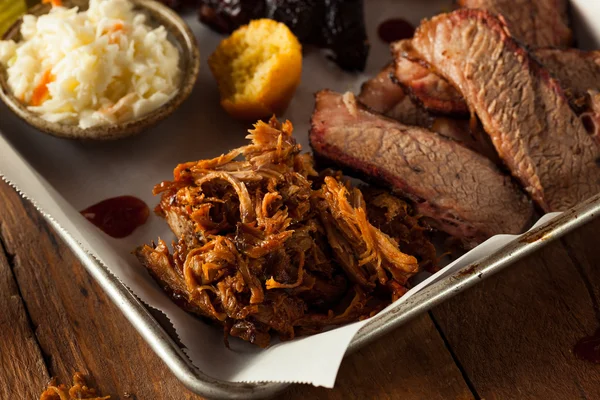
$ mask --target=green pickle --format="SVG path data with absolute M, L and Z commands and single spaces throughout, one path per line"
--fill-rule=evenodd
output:
M 39 2 L 34 0 L 0 0 L 0 36 L 4 34 L 18 18 L 25 14 L 26 10 L 30 7 Z

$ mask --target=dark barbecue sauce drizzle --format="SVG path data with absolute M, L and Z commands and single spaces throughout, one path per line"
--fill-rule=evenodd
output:
M 579 358 L 583 360 L 598 364 L 600 364 L 600 329 L 598 329 L 593 336 L 586 337 L 578 341 L 573 350 L 574 354 Z
M 132 196 L 121 196 L 104 200 L 81 211 L 82 215 L 107 234 L 112 237 L 117 238 L 122 238 L 128 236 L 138 227 L 142 225 L 147 221 L 149 214 L 149 207 L 141 200 Z
M 378 36 L 383 42 L 390 43 L 400 40 L 405 39 L 411 38 L 414 34 L 415 29 L 413 25 L 409 22 L 403 19 L 397 18 L 392 18 L 394 19 L 389 19 L 381 23 L 378 27 Z

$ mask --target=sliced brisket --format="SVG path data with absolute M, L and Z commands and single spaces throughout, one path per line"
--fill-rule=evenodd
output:
M 393 73 L 394 67 L 392 62 L 383 68 L 375 77 L 363 83 L 358 98 L 362 103 L 368 106 L 372 110 L 382 114 L 385 114 L 391 110 L 406 97 L 404 90 L 390 79 L 390 74 Z
M 436 117 L 431 125 L 428 129 L 456 141 L 488 158 L 497 165 L 501 165 L 502 163 L 489 137 L 483 129 L 479 120 L 475 117 L 471 119 L 458 119 L 446 117 Z
M 577 49 L 540 48 L 530 52 L 559 82 L 574 109 L 578 112 L 584 112 L 588 106 L 588 90 L 600 91 L 600 51 L 584 51 Z M 392 44 L 391 48 L 395 61 L 395 79 L 405 88 L 419 86 L 421 90 L 417 91 L 413 90 L 410 93 L 421 98 L 420 102 L 424 104 L 425 99 L 430 99 L 427 109 L 435 113 L 458 114 L 468 109 L 461 94 L 452 85 L 429 66 L 426 79 L 427 85 L 420 85 L 417 71 L 423 71 L 429 64 L 419 58 L 418 53 L 411 48 L 410 40 L 404 40 Z M 446 100 L 452 98 L 452 103 Z
M 537 49 L 534 54 L 558 81 L 578 110 L 584 109 L 586 105 L 586 100 L 589 90 L 600 91 L 600 51 L 584 51 L 576 49 Z
M 387 112 L 383 114 L 390 118 L 394 119 L 407 125 L 422 126 L 424 127 L 429 126 L 433 123 L 434 117 L 421 107 L 413 102 L 409 96 L 407 96 Z
M 311 146 L 319 159 L 343 168 L 348 172 L 379 183 L 412 200 L 418 214 L 428 218 L 435 227 L 462 240 L 468 247 L 481 242 L 493 235 L 501 233 L 521 233 L 531 220 L 533 209 L 531 203 L 509 178 L 503 175 L 491 161 L 454 141 L 422 128 L 408 126 L 373 113 L 361 106 L 350 93 L 342 95 L 329 91 L 322 91 L 317 94 L 310 135 Z
M 558 81 L 574 111 L 579 115 L 587 130 L 600 146 L 600 112 L 597 94 L 600 90 L 600 51 L 585 51 L 573 49 L 540 48 L 531 52 Z M 438 74 L 429 66 L 427 78 L 428 86 L 420 85 L 422 91 L 415 91 L 407 88 L 416 86 L 412 80 L 417 75 L 404 72 L 411 68 L 416 71 L 423 70 L 428 63 L 419 59 L 419 55 L 412 47 L 409 40 L 405 40 L 392 44 L 391 49 L 395 59 L 396 67 L 393 71 L 400 71 L 396 80 L 401 83 L 414 97 L 416 92 L 423 98 L 435 99 L 428 102 L 431 111 L 436 105 L 442 107 L 436 113 L 444 113 L 444 104 L 446 113 L 451 108 L 451 104 L 459 105 L 466 104 L 462 96 L 446 79 Z M 422 118 L 429 124 L 415 123 L 398 118 L 392 113 L 385 114 L 404 123 L 422 126 L 462 142 L 469 147 L 489 157 L 496 162 L 500 161 L 486 134 L 480 129 L 465 130 L 460 118 L 448 118 L 438 117 L 433 123 Z M 435 100 L 436 96 L 445 99 L 453 98 L 453 103 L 441 99 Z M 399 116 L 409 114 L 404 106 Z M 461 111 L 460 106 L 453 111 L 458 115 Z M 407 102 L 405 97 L 402 101 Z
M 459 0 L 458 2 L 463 8 L 482 9 L 503 16 L 511 35 L 532 48 L 553 46 L 560 47 L 568 47 L 572 42 L 572 33 L 569 27 L 568 0 Z
M 358 96 L 359 101 L 370 109 L 384 115 L 397 120 L 408 125 L 429 126 L 432 122 L 432 117 L 422 108 L 413 102 L 405 93 L 402 87 L 392 81 L 391 77 L 394 69 L 392 62 L 385 67 L 373 78 L 367 81 L 361 86 L 361 90 Z
M 455 118 L 431 115 L 420 106 L 414 103 L 410 97 L 405 95 L 403 89 L 390 79 L 390 75 L 393 71 L 393 65 L 388 65 L 376 76 L 362 85 L 358 100 L 369 109 L 396 120 L 406 125 L 411 125 L 423 127 L 460 142 L 466 146 L 484 155 L 498 164 L 499 160 L 494 148 L 477 119 Z M 438 79 L 447 82 L 445 79 L 436 75 Z
M 453 116 L 460 115 L 468 115 L 469 110 L 461 94 L 447 81 L 439 77 L 427 62 L 421 60 L 412 48 L 410 40 L 404 40 L 393 43 L 392 50 L 395 60 L 394 75 L 397 81 L 411 97 L 415 102 L 421 105 L 427 110 L 435 114 L 440 114 Z
M 587 131 L 596 142 L 600 146 L 600 92 L 595 90 L 591 90 L 586 98 L 586 103 L 585 104 L 586 110 L 580 117 Z
M 476 10 L 459 10 L 449 14 L 443 14 L 423 23 L 417 30 L 412 43 L 415 50 L 441 74 L 461 91 L 470 107 L 478 116 L 503 161 L 543 210 L 548 211 L 566 210 L 600 191 L 600 168 L 597 163 L 598 151 L 579 118 L 572 110 L 558 82 L 517 42 L 510 36 L 501 20 L 486 11 Z

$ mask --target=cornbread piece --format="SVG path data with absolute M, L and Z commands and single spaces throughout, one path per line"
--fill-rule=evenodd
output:
M 243 120 L 255 120 L 283 113 L 287 107 L 300 81 L 302 69 L 302 57 L 301 46 L 297 39 L 284 24 L 267 19 L 253 21 L 237 30 L 228 38 L 223 40 L 208 60 L 210 68 L 217 82 L 221 97 L 221 104 L 226 111 L 234 117 Z
M 253 0 L 200 0 L 199 19 L 216 31 L 222 33 L 230 33 L 242 25 L 247 24 L 252 20 L 263 18 L 268 18 L 286 24 L 302 44 L 313 45 L 330 50 L 330 57 L 343 69 L 351 71 L 358 70 L 364 70 L 370 46 L 367 37 L 364 16 L 363 0 Z

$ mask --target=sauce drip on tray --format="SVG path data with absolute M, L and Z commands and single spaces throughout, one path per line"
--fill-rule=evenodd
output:
M 381 23 L 378 28 L 378 35 L 381 40 L 387 43 L 391 43 L 399 40 L 411 38 L 414 34 L 415 29 L 413 25 L 409 22 L 403 19 L 399 18 L 392 18 L 394 19 L 389 19 Z
M 149 207 L 141 200 L 132 196 L 121 196 L 104 200 L 81 211 L 82 215 L 107 234 L 112 237 L 117 238 L 122 238 L 128 236 L 138 227 L 142 225 L 147 221 L 149 214 Z
M 587 361 L 598 364 L 600 364 L 600 329 L 598 329 L 593 336 L 586 337 L 578 341 L 574 347 L 573 351 L 576 356 L 581 359 Z

